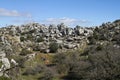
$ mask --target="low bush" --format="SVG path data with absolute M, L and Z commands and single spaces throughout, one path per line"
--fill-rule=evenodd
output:
M 13 80 L 7 77 L 1 76 L 0 76 L 0 80 Z
M 21 36 L 20 39 L 21 42 L 25 41 L 27 39 L 25 37 Z
M 38 80 L 53 80 L 54 75 L 53 70 L 47 69 L 46 69 L 43 74 L 43 76 L 38 78 Z
M 38 37 L 36 41 L 39 42 L 43 42 L 44 41 L 43 37 L 39 37 L 39 39 Z
M 53 42 L 54 43 L 50 43 L 49 48 L 51 53 L 53 53 L 57 52 L 57 51 L 59 47 L 57 43 Z
M 31 51 L 26 49 L 22 49 L 22 52 L 21 50 L 20 55 L 25 56 L 28 54 L 31 54 L 33 52 Z
M 23 74 L 23 75 L 27 75 L 25 76 L 30 75 L 35 75 L 39 73 L 43 72 L 45 67 L 42 65 L 38 65 L 33 68 L 30 68 L 26 70 Z

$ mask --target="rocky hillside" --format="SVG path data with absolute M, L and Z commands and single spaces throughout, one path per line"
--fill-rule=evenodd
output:
M 32 23 L 24 25 L 18 26 L 11 25 L 6 27 L 0 28 L 0 76 L 4 76 L 9 78 L 7 79 L 18 80 L 43 80 L 40 78 L 38 78 L 38 76 L 33 77 L 35 76 L 33 75 L 41 75 L 41 70 L 43 67 L 38 65 L 44 65 L 43 74 L 47 75 L 45 76 L 44 80 L 55 80 L 50 78 L 56 78 L 59 80 L 61 74 L 65 74 L 61 76 L 63 76 L 67 73 L 61 73 L 57 72 L 57 71 L 56 67 L 60 68 L 62 67 L 58 67 L 59 61 L 56 63 L 55 56 L 59 58 L 56 59 L 62 59 L 58 53 L 63 53 L 64 56 L 64 52 L 66 56 L 70 53 L 71 55 L 75 53 L 74 51 L 77 51 L 78 56 L 81 56 L 78 58 L 72 58 L 71 56 L 67 57 L 65 60 L 70 58 L 72 63 L 72 59 L 74 64 L 76 62 L 80 62 L 77 60 L 86 59 L 92 54 L 90 53 L 97 53 L 96 48 L 99 52 L 99 50 L 106 50 L 102 48 L 107 48 L 104 46 L 111 45 L 116 49 L 117 53 L 120 51 L 120 20 L 117 20 L 113 22 L 104 23 L 100 26 L 94 27 L 96 28 L 91 27 L 87 28 L 88 27 L 75 26 L 77 27 L 73 28 L 68 27 L 62 23 L 57 25 L 51 25 L 47 26 L 36 23 Z M 54 76 L 49 76 L 50 79 L 45 79 L 48 74 L 49 75 L 51 75 L 51 73 L 49 74 L 48 72 L 45 74 L 46 70 L 49 71 L 53 70 L 55 68 Z M 24 77 L 27 75 L 32 75 L 31 79 Z M 46 65 L 55 63 L 51 66 L 53 67 L 47 67 Z M 77 77 L 78 78 L 74 80 L 78 80 L 81 79 Z M 35 71 L 40 69 L 40 72 Z M 78 59 L 74 62 L 74 59 Z M 63 64 L 67 64 L 69 63 L 65 63 Z M 69 74 L 70 75 L 68 71 L 67 74 Z M 60 64 L 62 64 L 61 61 Z M 66 69 L 65 66 L 64 69 Z M 17 74 L 14 73 L 19 73 Z M 93 77 L 92 80 L 94 79 Z
M 112 43 L 115 45 L 113 46 L 119 47 L 120 45 L 120 20 L 117 20 L 112 23 L 108 22 L 109 23 L 104 23 L 100 26 L 99 27 L 95 27 L 93 34 L 93 35 L 88 38 L 90 42 L 94 44 L 95 42 L 95 44 L 99 44 L 100 43 L 101 44 Z
M 46 25 L 41 25 L 37 23 L 31 23 L 33 24 L 29 24 L 20 26 L 13 26 L 13 25 L 3 28 L 0 29 L 0 39 L 1 43 L 5 44 L 9 44 L 11 46 L 16 44 L 18 47 L 18 45 L 22 47 L 23 48 L 29 48 L 35 51 L 38 51 L 46 53 L 53 52 L 50 49 L 50 45 L 51 43 L 55 43 L 59 45 L 58 49 L 66 50 L 67 49 L 76 49 L 81 46 L 78 44 L 80 43 L 84 40 L 88 41 L 87 40 L 87 36 L 88 38 L 92 33 L 93 35 L 93 29 L 91 28 L 83 28 L 79 26 L 77 26 L 74 28 L 70 28 L 64 25 L 63 23 L 56 26 L 54 25 L 44 26 Z M 30 47 L 33 46 L 35 47 Z M 31 46 L 29 45 L 31 44 Z

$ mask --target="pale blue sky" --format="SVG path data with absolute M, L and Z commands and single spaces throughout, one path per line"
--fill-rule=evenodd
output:
M 120 18 L 120 0 L 0 0 L 0 26 L 2 26 L 8 24 L 20 24 L 27 23 L 33 21 L 41 23 L 45 23 L 47 24 L 51 23 L 51 24 L 55 23 L 55 24 L 63 22 L 67 24 L 74 25 L 79 24 L 77 25 L 86 26 L 92 26 L 99 25 L 104 22 L 113 21 Z

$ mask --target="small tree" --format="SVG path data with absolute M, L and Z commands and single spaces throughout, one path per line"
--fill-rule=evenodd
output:
M 50 43 L 49 48 L 51 53 L 53 53 L 57 52 L 57 51 L 59 47 L 57 43 L 53 42 L 54 43 Z

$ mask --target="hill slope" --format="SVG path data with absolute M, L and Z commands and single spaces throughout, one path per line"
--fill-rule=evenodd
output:
M 119 51 L 120 53 L 120 20 L 117 20 L 113 22 L 112 23 L 108 22 L 94 28 L 84 28 L 80 26 L 76 26 L 75 28 L 70 28 L 66 26 L 62 23 L 57 25 L 58 26 L 52 25 L 47 26 L 36 23 L 34 23 L 18 26 L 11 25 L 11 26 L 0 28 L 0 62 L 1 60 L 0 67 L 0 76 L 5 76 L 10 78 L 8 79 L 17 80 L 62 80 L 60 79 L 78 80 L 82 79 L 83 80 L 101 80 L 99 79 L 105 80 L 109 79 L 110 80 L 118 80 L 119 78 L 119 68 L 120 64 L 119 60 L 120 56 Z

